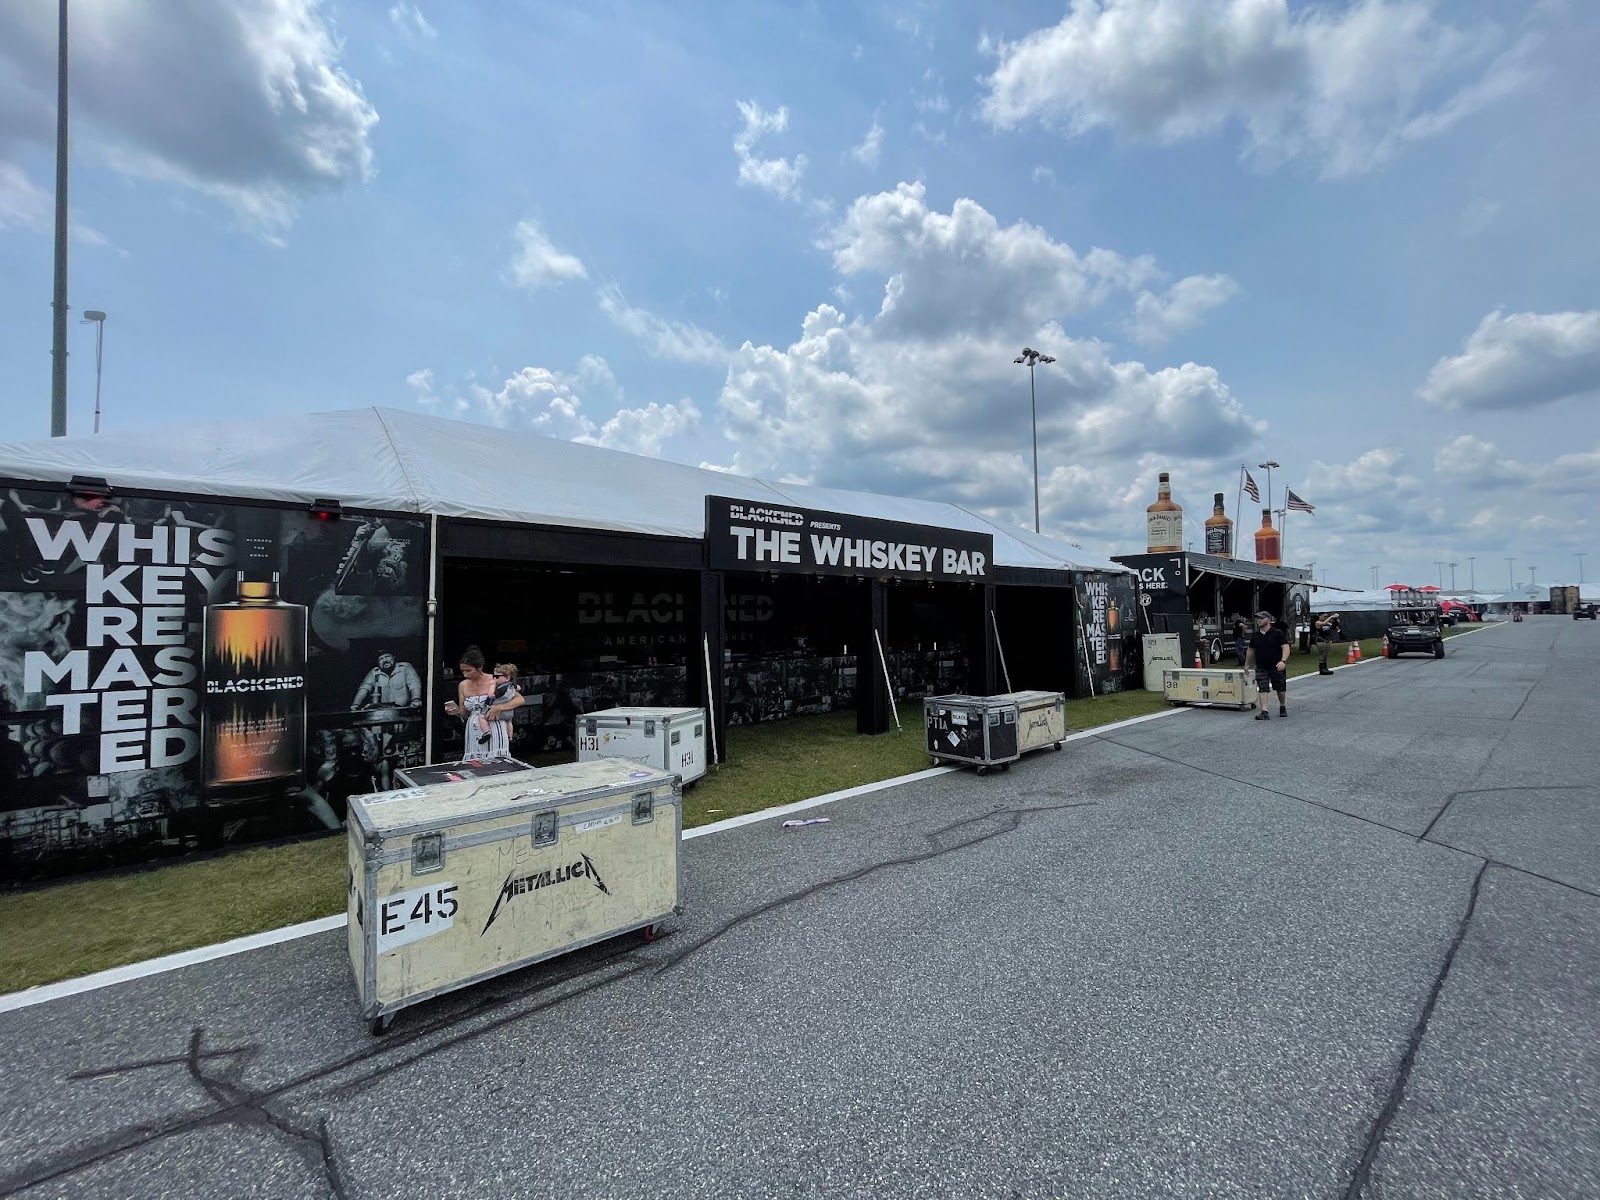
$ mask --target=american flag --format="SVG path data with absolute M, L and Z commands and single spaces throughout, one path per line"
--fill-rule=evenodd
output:
M 1302 511 L 1308 513 L 1315 513 L 1315 507 L 1296 495 L 1292 490 L 1287 490 L 1286 497 L 1286 504 L 1288 509 Z
M 1253 502 L 1260 503 L 1260 494 L 1259 489 L 1256 483 L 1249 473 L 1247 469 L 1241 468 L 1244 472 L 1244 490 L 1249 496 Z

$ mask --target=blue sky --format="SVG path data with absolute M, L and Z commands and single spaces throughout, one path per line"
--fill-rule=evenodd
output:
M 1027 373 L 1010 361 L 1025 343 L 1058 357 L 1038 374 L 1044 527 L 1100 553 L 1142 549 L 1142 511 L 1167 469 L 1197 531 L 1214 491 L 1235 495 L 1239 464 L 1266 460 L 1318 513 L 1290 517 L 1287 558 L 1346 584 L 1436 580 L 1441 559 L 1484 584 L 1508 579 L 1573 580 L 1600 527 L 1600 169 L 1593 130 L 1600 127 L 1600 7 L 1582 3 L 1080 0 L 1076 3 L 656 4 L 81 0 L 75 4 L 72 307 L 106 309 L 105 430 L 378 404 L 411 407 L 778 478 L 958 501 L 1031 524 Z M 0 441 L 48 433 L 54 3 L 32 0 L 0 9 Z M 93 329 L 72 323 L 72 432 L 87 432 L 93 407 Z

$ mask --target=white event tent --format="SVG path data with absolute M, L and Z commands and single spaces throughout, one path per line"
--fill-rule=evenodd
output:
M 166 428 L 0 444 L 0 479 L 64 483 L 76 475 L 102 479 L 112 487 L 297 503 L 334 499 L 349 507 L 672 537 L 703 538 L 706 495 L 720 495 L 768 504 L 777 503 L 993 535 L 995 566 L 1124 574 L 1127 568 L 1065 542 L 997 523 L 957 504 L 770 481 L 521 432 L 391 408 L 365 408 L 250 421 L 193 422 Z

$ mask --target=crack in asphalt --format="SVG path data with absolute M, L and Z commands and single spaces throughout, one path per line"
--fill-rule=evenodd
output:
M 1514 785 L 1490 788 L 1465 789 L 1450 793 L 1442 806 L 1428 825 L 1416 838 L 1418 842 L 1429 840 L 1428 835 L 1458 797 L 1472 795 L 1518 792 L 1589 791 L 1594 790 L 1584 785 Z
M 714 931 L 656 969 L 655 974 L 659 976 L 678 966 L 731 931 L 770 912 L 813 896 L 825 890 L 862 879 L 888 868 L 918 864 L 963 849 L 972 847 L 1019 828 L 1025 816 L 1098 805 L 1093 801 L 1059 805 L 996 809 L 986 813 L 964 819 L 923 835 L 929 844 L 929 850 L 886 860 L 834 877 L 775 899 L 743 914 Z M 938 840 L 953 832 L 1001 816 L 1008 817 L 1009 821 L 990 831 L 947 847 L 938 845 Z
M 1490 864 L 1483 862 L 1473 880 L 1467 906 L 1434 980 L 1420 1015 L 1411 1033 L 1383 1106 L 1368 1133 L 1362 1154 L 1344 1194 L 1344 1200 L 1358 1200 L 1365 1192 L 1388 1130 L 1404 1101 L 1406 1089 L 1420 1048 L 1457 954 L 1464 941 L 1477 906 L 1483 879 Z
M 1094 806 L 1093 802 L 996 809 L 923 833 L 929 849 L 889 859 L 821 881 L 740 914 L 662 962 L 653 958 L 640 960 L 631 948 L 536 987 L 535 996 L 596 974 L 617 961 L 636 959 L 630 966 L 548 999 L 525 1005 L 530 993 L 513 996 L 492 994 L 465 1012 L 442 1018 L 269 1087 L 253 1088 L 237 1077 L 261 1052 L 254 1044 L 211 1050 L 203 1049 L 204 1028 L 193 1029 L 185 1055 L 141 1059 L 75 1073 L 69 1079 L 93 1080 L 141 1070 L 181 1065 L 216 1107 L 155 1124 L 139 1123 L 37 1162 L 22 1170 L 0 1178 L 0 1197 L 59 1180 L 159 1141 L 189 1132 L 226 1125 L 270 1127 L 321 1168 L 334 1200 L 349 1200 L 350 1192 L 324 1114 L 315 1127 L 290 1120 L 268 1105 L 298 1090 L 393 1054 L 392 1060 L 336 1085 L 320 1098 L 327 1102 L 346 1098 L 404 1068 L 549 1009 L 642 974 L 659 977 L 750 920 L 830 889 L 863 879 L 888 868 L 914 865 L 981 844 L 1019 828 L 1027 816 Z M 516 1005 L 515 1010 L 400 1055 L 443 1028 L 508 1005 Z M 938 844 L 951 833 L 1000 817 L 995 828 L 947 845 Z M 206 1072 L 204 1064 L 218 1060 L 230 1061 L 235 1069 L 232 1079 Z
M 1213 769 L 1108 737 L 1095 739 L 1213 777 L 1319 809 L 1330 814 L 1356 821 L 1399 835 L 1419 844 L 1424 841 L 1424 837 L 1402 828 L 1302 796 L 1272 788 L 1252 780 L 1241 779 Z M 1562 887 L 1590 897 L 1600 898 L 1600 892 L 1511 863 L 1428 836 L 1425 844 L 1449 850 L 1494 866 Z M 1553 786 L 1531 790 L 1592 790 L 1582 786 L 1568 787 L 1564 785 L 1559 789 Z M 1519 790 L 1514 788 L 1496 788 L 1488 791 Z

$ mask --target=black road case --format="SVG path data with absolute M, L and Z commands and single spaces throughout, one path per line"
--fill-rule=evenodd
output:
M 926 749 L 933 762 L 946 761 L 975 765 L 979 774 L 985 774 L 991 766 L 999 766 L 1003 770 L 1020 757 L 1018 716 L 1019 706 L 1015 696 L 984 697 L 959 695 L 925 697 L 924 704 Z

